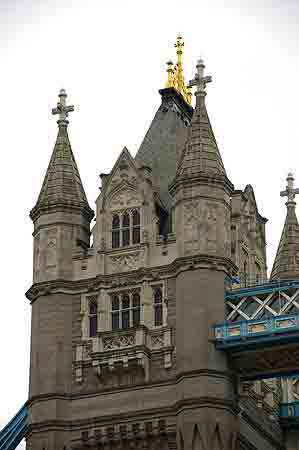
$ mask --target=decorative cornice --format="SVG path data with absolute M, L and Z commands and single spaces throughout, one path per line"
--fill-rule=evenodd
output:
M 72 213 L 76 212 L 81 214 L 85 217 L 88 222 L 90 222 L 94 216 L 94 211 L 88 206 L 83 202 L 77 202 L 73 201 L 69 202 L 65 201 L 50 202 L 44 203 L 37 203 L 35 207 L 30 211 L 30 217 L 34 223 L 37 219 L 43 215 L 56 213 L 61 212 L 68 213 Z
M 193 186 L 197 185 L 218 187 L 224 189 L 229 196 L 233 192 L 234 186 L 227 177 L 226 175 L 214 173 L 202 172 L 201 173 L 185 178 L 176 177 L 173 181 L 169 186 L 169 191 L 173 196 L 180 188 L 189 186 Z
M 93 278 L 69 281 L 60 279 L 33 284 L 29 290 L 25 294 L 32 304 L 38 297 L 61 292 L 66 293 L 71 295 L 78 294 L 85 292 L 95 292 L 101 289 L 107 289 L 118 286 L 126 286 L 138 284 L 144 281 L 155 281 L 177 276 L 179 273 L 191 270 L 202 269 L 219 271 L 224 272 L 229 275 L 236 275 L 238 268 L 229 258 L 201 254 L 203 255 L 198 255 L 179 258 L 170 264 L 165 266 L 158 266 L 150 268 L 142 268 L 128 272 L 105 275 L 99 275 Z

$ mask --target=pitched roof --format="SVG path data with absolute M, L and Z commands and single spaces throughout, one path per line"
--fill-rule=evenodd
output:
M 157 111 L 153 120 L 137 153 L 135 158 L 138 163 L 148 166 L 152 169 L 152 178 L 154 186 L 158 189 L 162 202 L 167 208 L 171 208 L 172 198 L 168 191 L 168 186 L 175 176 L 178 161 L 186 139 L 190 122 L 193 112 L 193 108 L 185 102 L 184 98 L 173 88 L 167 88 L 159 91 L 161 95 L 162 99 L 161 105 Z
M 67 122 L 63 122 L 59 126 L 57 139 L 54 148 L 41 190 L 37 202 L 30 215 L 33 220 L 37 218 L 41 212 L 57 206 L 83 208 L 91 220 L 93 212 L 89 206 L 80 176 L 78 168 L 71 148 L 67 130 Z
M 282 233 L 275 259 L 271 274 L 271 280 L 280 279 L 293 279 L 299 277 L 299 227 L 295 209 L 295 202 L 289 202 L 287 205 L 287 214 Z
M 191 123 L 189 136 L 181 156 L 176 176 L 178 178 L 191 178 L 202 173 L 219 174 L 227 176 L 218 147 L 207 112 L 204 95 L 198 95 L 197 98 L 196 105 Z

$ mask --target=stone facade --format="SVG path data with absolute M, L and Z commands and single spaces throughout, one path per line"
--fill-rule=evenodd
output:
M 212 325 L 226 318 L 224 299 L 226 282 L 238 274 L 262 280 L 266 277 L 265 220 L 258 212 L 252 187 L 248 186 L 242 191 L 236 190 L 227 177 L 202 98 L 198 99 L 194 112 L 175 89 L 161 90 L 162 104 L 135 159 L 126 148 L 122 151 L 111 172 L 103 175 L 101 192 L 96 202 L 96 222 L 91 231 L 92 243 L 90 247 L 90 224 L 93 214 L 88 204 L 67 135 L 67 120 L 60 120 L 57 140 L 40 197 L 31 214 L 34 225 L 34 254 L 33 285 L 26 294 L 32 304 L 32 324 L 29 405 L 30 425 L 27 440 L 27 450 L 49 450 L 131 448 L 197 450 L 282 449 L 282 437 L 275 420 L 275 400 L 269 384 L 240 387 L 225 356 L 215 349 L 211 334 Z M 252 403 L 262 402 L 258 417 L 251 417 L 248 412 Z M 165 174 L 166 160 L 162 155 L 164 142 L 168 143 L 169 168 Z M 164 170 L 163 182 L 159 185 L 159 170 Z M 193 157 L 199 164 L 189 164 Z

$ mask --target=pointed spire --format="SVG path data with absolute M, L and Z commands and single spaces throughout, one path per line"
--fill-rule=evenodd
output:
M 295 207 L 296 207 L 295 196 L 299 193 L 299 189 L 294 189 L 294 176 L 289 172 L 287 179 L 287 183 L 286 190 L 281 192 L 279 195 L 288 199 L 286 203 L 287 209 L 287 214 L 278 248 L 272 270 L 271 276 L 271 280 L 280 279 L 294 279 L 299 277 L 299 226 L 296 214 Z
M 204 64 L 202 60 L 199 60 L 196 67 L 197 71 L 194 79 L 189 82 L 189 87 L 196 86 L 196 104 L 187 141 L 183 150 L 180 162 L 179 162 L 175 181 L 186 179 L 190 180 L 192 178 L 202 176 L 207 176 L 222 177 L 232 190 L 232 186 L 227 178 L 226 173 L 218 147 L 211 125 L 206 108 L 205 102 L 206 90 L 206 85 L 212 81 L 212 77 L 204 75 Z
M 59 114 L 58 125 L 58 133 L 56 142 L 38 199 L 37 203 L 30 213 L 30 217 L 35 220 L 43 213 L 47 213 L 56 208 L 79 209 L 83 211 L 90 221 L 94 214 L 89 205 L 86 196 L 75 159 L 72 151 L 67 131 L 68 121 L 67 119 L 69 112 L 74 111 L 74 106 L 66 106 L 66 100 L 67 96 L 66 91 L 62 89 L 59 95 L 59 101 L 56 108 L 51 111 L 53 115 Z
M 173 63 L 171 60 L 167 62 L 167 77 L 166 88 L 175 88 L 183 97 L 186 102 L 191 106 L 191 101 L 192 97 L 190 89 L 185 83 L 184 79 L 183 60 L 183 52 L 184 42 L 182 36 L 179 34 L 177 37 L 175 45 L 177 56 L 177 63 L 173 68 Z

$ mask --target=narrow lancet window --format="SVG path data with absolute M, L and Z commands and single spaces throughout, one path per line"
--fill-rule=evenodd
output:
M 122 246 L 126 246 L 130 245 L 130 217 L 128 213 L 125 213 L 122 218 Z
M 159 287 L 154 289 L 154 325 L 157 326 L 162 326 L 163 324 L 163 302 L 162 289 Z
M 112 248 L 119 248 L 120 246 L 120 219 L 118 215 L 114 215 L 112 221 Z
M 128 294 L 124 294 L 122 297 L 122 309 L 121 313 L 122 319 L 122 328 L 125 329 L 129 328 L 130 326 L 130 298 Z
M 116 330 L 120 328 L 120 310 L 119 312 L 120 307 L 118 295 L 117 297 L 116 295 L 112 297 L 112 330 Z
M 90 302 L 89 307 L 89 333 L 90 337 L 95 337 L 97 334 L 97 321 L 98 323 L 97 316 L 97 304 L 94 300 Z
M 136 210 L 134 210 L 132 215 L 133 221 L 133 244 L 137 244 L 140 243 L 140 213 Z
M 133 322 L 133 327 L 138 327 L 140 324 L 140 297 L 139 293 L 135 292 L 132 297 L 132 308 L 133 318 L 132 316 Z

